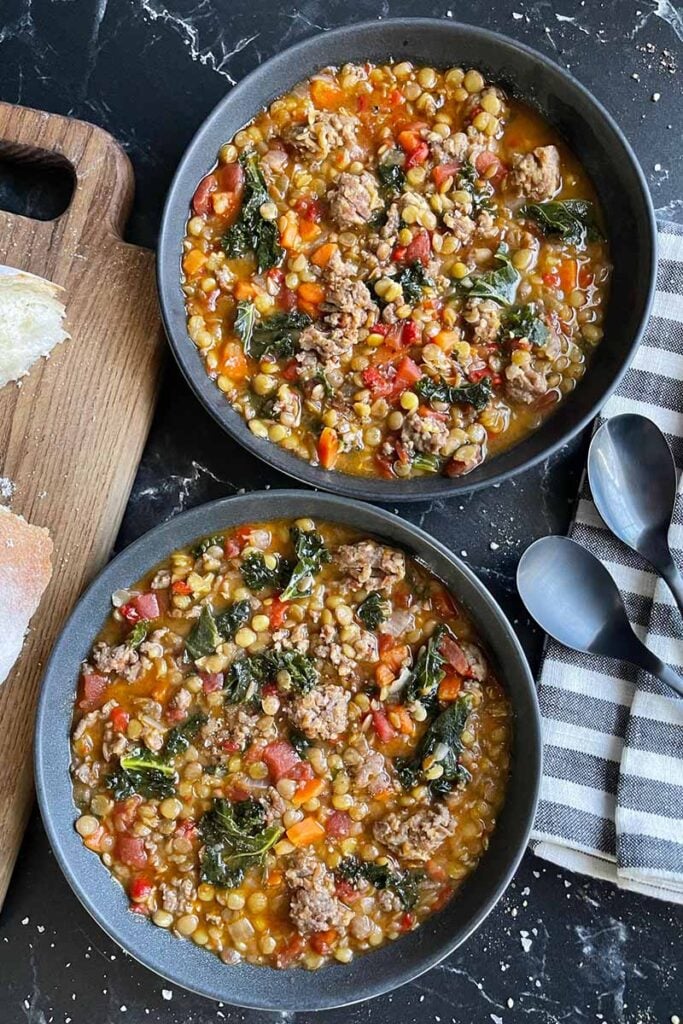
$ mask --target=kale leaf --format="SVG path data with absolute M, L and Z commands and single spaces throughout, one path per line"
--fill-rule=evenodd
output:
M 394 280 L 401 285 L 405 302 L 415 305 L 421 301 L 423 289 L 427 287 L 433 287 L 433 282 L 427 274 L 421 262 L 417 260 L 405 267 L 395 276 Z
M 318 681 L 318 673 L 313 660 L 303 653 L 291 649 L 278 652 L 272 651 L 266 655 L 272 676 L 276 676 L 281 671 L 286 671 L 290 677 L 292 690 L 296 693 L 302 695 L 307 693 L 315 687 Z
M 487 405 L 492 393 L 491 377 L 483 377 L 478 383 L 469 383 L 459 386 L 448 385 L 441 377 L 433 379 L 425 375 L 416 382 L 414 389 L 418 396 L 429 401 L 451 404 L 467 404 L 471 406 L 477 411 L 483 410 Z
M 299 730 L 290 727 L 288 738 L 290 743 L 294 748 L 298 755 L 303 759 L 308 749 L 311 745 L 311 742 L 305 734 Z
M 424 646 L 420 650 L 411 677 L 408 681 L 406 689 L 406 699 L 412 701 L 418 701 L 425 704 L 432 704 L 436 701 L 438 688 L 445 675 L 445 671 L 443 667 L 446 663 L 446 658 L 442 653 L 440 647 L 442 641 L 445 636 L 453 636 L 447 624 L 441 623 L 436 628 Z
M 226 799 L 215 798 L 211 809 L 202 816 L 199 827 L 204 846 L 200 858 L 200 876 L 202 881 L 224 888 L 233 888 L 241 884 L 248 869 L 262 864 L 266 854 L 282 835 L 282 827 L 275 825 L 267 826 L 264 806 L 258 801 L 249 799 L 232 803 Z
M 152 624 L 150 620 L 140 619 L 133 627 L 126 640 L 126 647 L 133 649 L 137 649 L 146 638 Z
M 106 777 L 105 784 L 112 790 L 116 800 L 121 800 L 134 794 L 139 794 L 147 799 L 163 799 L 174 794 L 177 778 L 175 768 L 165 760 L 163 755 L 157 754 L 143 747 L 135 747 L 120 757 L 119 767 Z
M 242 342 L 245 353 L 249 354 L 252 337 L 256 321 L 256 308 L 253 302 L 246 300 L 241 300 L 237 303 L 234 327 L 235 332 Z
M 276 564 L 274 568 L 269 568 L 265 561 L 265 557 L 262 552 L 254 551 L 243 560 L 240 570 L 244 581 L 251 591 L 259 592 L 267 587 L 280 588 L 291 571 L 290 563 L 276 555 Z
M 255 698 L 264 684 L 274 679 L 281 670 L 289 673 L 292 690 L 298 694 L 306 694 L 318 683 L 318 674 L 313 660 L 303 653 L 291 650 L 283 651 L 272 650 L 238 659 L 232 663 L 225 688 L 225 696 L 228 703 L 242 703 Z
M 208 720 L 206 715 L 201 713 L 192 714 L 183 722 L 174 727 L 168 734 L 160 757 L 167 761 L 186 751 L 192 740 L 199 730 Z
M 398 149 L 389 154 L 389 159 L 386 159 L 378 165 L 377 172 L 380 184 L 380 192 L 385 202 L 397 197 L 403 192 L 406 182 L 405 170 L 399 161 L 403 161 L 403 154 Z
M 546 344 L 550 335 L 550 330 L 544 322 L 536 313 L 536 306 L 531 303 L 508 311 L 504 320 L 504 330 L 511 338 L 526 339 L 532 344 L 541 347 Z
M 594 206 L 589 200 L 555 200 L 541 203 L 528 203 L 522 206 L 518 212 L 518 216 L 531 219 L 538 225 L 545 236 L 558 237 L 571 244 L 580 245 L 589 242 L 602 240 L 602 236 L 596 222 Z
M 310 596 L 312 589 L 312 577 L 319 572 L 323 565 L 330 561 L 330 554 L 325 545 L 322 536 L 315 530 L 304 530 L 294 526 L 290 532 L 297 560 L 288 583 L 281 596 L 281 600 L 285 601 Z
M 455 295 L 488 299 L 504 306 L 514 303 L 516 292 L 521 276 L 510 260 L 509 255 L 509 249 L 506 243 L 501 243 L 494 257 L 500 265 L 497 269 L 491 270 L 480 274 L 474 278 L 472 284 L 465 284 L 467 278 L 460 282 L 455 291 Z
M 270 201 L 265 180 L 258 165 L 258 158 L 255 152 L 241 154 L 239 158 L 245 173 L 244 196 L 240 213 L 236 221 L 223 236 L 221 243 L 226 255 L 230 258 L 243 257 L 252 252 L 256 255 L 257 268 L 260 273 L 279 265 L 284 257 L 284 249 L 280 246 L 277 227 L 274 222 L 266 220 L 260 212 L 261 205 Z
M 471 777 L 468 771 L 458 760 L 462 749 L 462 736 L 471 708 L 470 695 L 463 695 L 447 707 L 430 725 L 413 757 L 397 759 L 395 763 L 399 780 L 404 788 L 410 789 L 419 783 L 426 784 L 434 797 L 445 796 L 455 788 L 468 782 Z M 437 747 L 446 747 L 445 755 L 425 768 L 424 763 L 427 758 L 432 758 Z M 434 778 L 435 772 L 440 768 L 441 772 Z
M 204 605 L 199 616 L 185 640 L 186 651 L 194 661 L 214 653 L 221 640 L 212 611 L 209 605 Z
M 492 202 L 493 189 L 489 183 L 482 183 L 474 165 L 466 161 L 460 168 L 457 179 L 457 189 L 467 192 L 470 197 L 472 206 L 471 211 L 475 216 L 479 213 L 485 211 L 491 211 L 495 208 Z
M 417 452 L 413 457 L 411 463 L 412 468 L 426 472 L 436 473 L 440 471 L 442 463 L 442 459 L 438 455 L 431 453 L 427 453 Z
M 226 609 L 217 615 L 215 621 L 217 630 L 221 638 L 225 641 L 229 641 L 233 639 L 236 632 L 249 621 L 251 614 L 251 605 L 249 601 L 245 599 L 235 602 Z
M 194 558 L 198 558 L 206 552 L 210 547 L 217 546 L 223 547 L 224 539 L 221 535 L 213 535 L 202 540 L 192 548 L 191 554 Z
M 387 602 L 378 591 L 372 591 L 367 596 L 358 606 L 355 613 L 368 630 L 376 630 L 380 624 L 386 620 L 388 616 L 388 611 Z
M 364 879 L 377 889 L 389 889 L 397 895 L 403 907 L 408 910 L 416 903 L 419 893 L 419 886 L 422 876 L 420 872 L 408 871 L 402 872 L 394 871 L 387 865 L 381 865 L 362 860 L 352 855 L 344 858 L 336 869 L 337 876 L 342 880 L 356 886 L 360 880 Z
M 313 322 L 309 315 L 300 311 L 282 312 L 257 320 L 255 314 L 249 314 L 248 320 L 246 309 L 241 318 L 238 310 L 238 317 L 235 322 L 235 328 L 243 342 L 245 353 L 255 359 L 260 359 L 267 354 L 275 358 L 288 358 L 295 354 L 300 333 Z M 242 302 L 238 306 L 250 307 L 255 311 L 252 303 Z

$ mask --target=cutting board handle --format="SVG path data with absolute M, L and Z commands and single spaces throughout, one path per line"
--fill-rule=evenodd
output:
M 3 212 L 4 224 L 30 222 L 36 235 L 49 240 L 54 245 L 56 230 L 60 236 L 59 243 L 62 249 L 92 231 L 101 232 L 105 229 L 120 238 L 129 213 L 134 189 L 133 171 L 129 159 L 114 138 L 101 128 L 88 123 L 11 104 L 0 102 L 0 155 L 50 166 L 59 163 L 68 166 L 74 177 L 74 190 L 70 204 L 60 216 L 52 221 L 38 221 L 16 214 Z

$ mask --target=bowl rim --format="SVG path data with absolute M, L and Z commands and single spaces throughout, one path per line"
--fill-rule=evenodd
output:
M 222 498 L 185 512 L 150 530 L 115 557 L 86 589 L 68 618 L 46 666 L 36 718 L 34 761 L 36 790 L 42 819 L 56 860 L 77 898 L 105 932 L 136 960 L 166 980 L 203 996 L 252 1009 L 310 1011 L 349 1005 L 382 994 L 415 979 L 455 950 L 480 926 L 506 890 L 525 852 L 539 797 L 542 755 L 541 722 L 535 685 L 523 649 L 502 609 L 472 570 L 438 540 L 394 514 L 377 507 L 339 497 L 298 490 L 276 490 Z M 474 897 L 474 905 L 465 921 L 448 920 L 446 936 L 435 936 L 436 949 L 429 953 L 412 948 L 417 935 L 440 915 L 432 915 L 420 928 L 397 941 L 405 944 L 396 956 L 397 942 L 389 943 L 371 953 L 376 971 L 364 971 L 351 992 L 342 972 L 349 973 L 352 965 L 327 965 L 322 972 L 284 971 L 244 964 L 228 968 L 215 956 L 160 929 L 144 930 L 151 924 L 130 913 L 120 889 L 100 860 L 85 848 L 73 825 L 77 816 L 69 773 L 71 721 L 79 663 L 110 610 L 111 591 L 140 576 L 175 548 L 220 527 L 229 528 L 241 522 L 295 517 L 306 514 L 331 522 L 345 522 L 358 529 L 358 521 L 372 534 L 405 548 L 429 567 L 431 558 L 446 560 L 459 585 L 481 608 L 475 627 L 495 634 L 495 645 L 489 636 L 486 643 L 494 662 L 505 650 L 507 679 L 514 678 L 513 715 L 523 708 L 526 743 L 523 761 L 515 751 L 510 786 L 516 781 L 523 820 L 515 820 L 515 834 L 501 842 L 501 865 L 496 864 L 497 884 Z M 232 971 L 257 971 L 256 980 L 246 995 L 230 996 Z M 321 992 L 305 980 L 322 974 L 333 983 Z M 472 878 L 486 869 L 485 856 Z M 451 580 L 448 585 L 468 607 Z M 413 957 L 403 965 L 401 951 Z M 270 995 L 271 985 L 277 990 L 277 1002 Z M 365 956 L 353 962 L 363 965 Z M 509 789 L 505 803 L 513 798 Z
M 429 18 L 390 19 L 379 21 L 366 20 L 307 37 L 258 66 L 227 93 L 204 119 L 186 148 L 170 184 L 163 211 L 157 250 L 157 279 L 162 319 L 169 344 L 184 378 L 201 404 L 234 441 L 272 468 L 300 482 L 341 496 L 394 503 L 426 501 L 445 498 L 495 486 L 549 458 L 581 432 L 601 409 L 626 374 L 648 323 L 655 291 L 657 256 L 657 233 L 653 202 L 642 170 L 629 142 L 610 113 L 570 72 L 527 45 L 493 31 L 447 19 Z M 332 40 L 364 33 L 378 35 L 390 30 L 416 32 L 436 30 L 466 39 L 476 37 L 497 46 L 503 54 L 521 53 L 550 75 L 556 76 L 597 114 L 618 146 L 635 179 L 631 200 L 645 228 L 641 227 L 649 244 L 648 288 L 643 300 L 641 316 L 629 344 L 623 347 L 617 370 L 588 407 L 551 442 L 542 444 L 516 464 L 496 471 L 495 464 L 506 452 L 491 459 L 492 468 L 483 479 L 433 477 L 420 477 L 413 480 L 391 481 L 323 470 L 268 440 L 256 437 L 207 374 L 198 351 L 187 335 L 184 312 L 179 317 L 178 302 L 182 306 L 180 283 L 180 226 L 187 218 L 189 199 L 202 171 L 193 169 L 196 153 L 211 130 L 256 82 L 267 85 L 269 73 L 289 62 L 296 66 L 297 55 L 304 54 L 321 39 Z M 543 431 L 545 424 L 506 451 L 511 452 Z

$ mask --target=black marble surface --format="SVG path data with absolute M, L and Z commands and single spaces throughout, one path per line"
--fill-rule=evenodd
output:
M 153 247 L 165 191 L 180 155 L 199 123 L 235 81 L 285 46 L 322 29 L 366 18 L 419 15 L 458 19 L 496 29 L 533 46 L 571 70 L 615 115 L 640 157 L 660 215 L 683 221 L 680 78 L 676 73 L 682 55 L 683 17 L 670 0 L 473 0 L 469 2 L 424 0 L 305 0 L 294 8 L 265 0 L 0 0 L 0 98 L 97 122 L 121 139 L 135 167 L 138 193 L 127 233 L 131 241 Z M 322 1016 L 332 1024 L 424 1024 L 516 1024 L 526 1019 L 542 1024 L 601 1022 L 608 1024 L 662 1024 L 683 1015 L 680 943 L 683 932 L 680 909 L 563 872 L 527 854 L 512 887 L 477 935 L 439 968 L 390 996 Z M 121 952 L 78 905 L 52 857 L 38 817 L 34 813 L 0 921 L 0 1024 L 203 1024 L 215 1021 L 251 1024 L 291 1019 L 289 1014 L 247 1012 L 208 1001 L 169 986 Z M 462 554 L 493 591 L 513 621 L 535 667 L 542 640 L 524 614 L 514 590 L 513 575 L 520 552 L 537 536 L 566 529 L 585 454 L 585 436 L 566 448 L 545 465 L 491 491 L 455 502 L 406 507 L 401 511 Z M 225 494 L 288 483 L 235 447 L 194 400 L 169 361 L 165 371 L 157 413 L 118 542 L 119 548 L 177 511 Z M 25 209 L 50 216 L 60 207 L 60 183 L 47 202 L 38 178 L 26 181 Z M 17 170 L 0 163 L 0 203 L 17 209 Z

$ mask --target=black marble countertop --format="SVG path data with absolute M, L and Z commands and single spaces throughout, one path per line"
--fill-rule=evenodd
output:
M 90 120 L 113 132 L 128 151 L 136 171 L 137 196 L 127 235 L 132 242 L 154 247 L 165 190 L 180 156 L 200 122 L 236 81 L 285 46 L 323 29 L 367 18 L 416 15 L 454 18 L 492 28 L 537 48 L 575 74 L 617 118 L 640 158 L 660 216 L 683 221 L 680 77 L 683 13 L 669 0 L 443 0 L 303 0 L 293 7 L 268 0 L 0 0 L 0 99 Z M 332 1024 L 475 1024 L 515 1024 L 527 1019 L 542 1024 L 601 1022 L 605 1024 L 676 1024 L 683 1015 L 683 980 L 679 969 L 683 919 L 678 908 L 560 871 L 528 853 L 509 891 L 476 936 L 440 966 L 395 994 L 322 1016 Z M 292 1015 L 250 1012 L 211 1002 L 170 986 L 122 953 L 80 907 L 51 855 L 38 815 L 34 813 L 0 919 L 0 1024 L 205 1024 L 289 1020 Z M 568 446 L 546 464 L 492 490 L 456 501 L 404 507 L 401 512 L 459 552 L 495 594 L 512 620 L 535 667 L 542 639 L 524 614 L 514 589 L 513 576 L 520 553 L 536 536 L 566 530 L 585 455 L 586 437 Z M 121 547 L 176 512 L 222 495 L 288 483 L 235 446 L 199 406 L 168 360 L 156 416 L 117 545 Z M 0 201 L 13 195 L 11 171 L 0 165 Z M 44 201 L 37 182 L 26 207 Z

